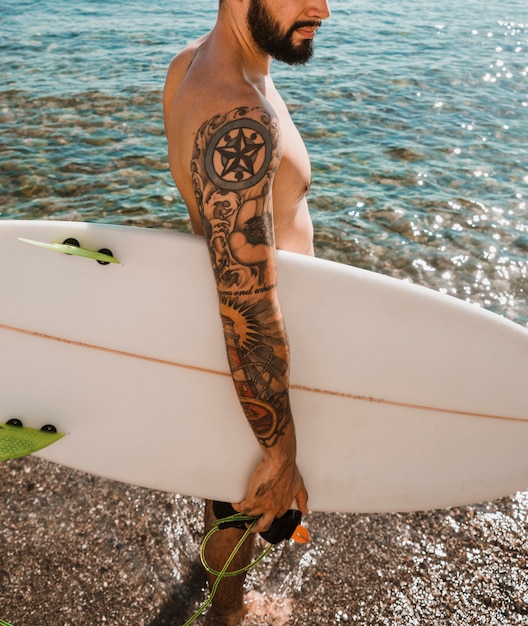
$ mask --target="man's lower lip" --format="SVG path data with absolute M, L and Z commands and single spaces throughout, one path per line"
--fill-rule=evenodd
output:
M 296 31 L 301 35 L 306 38 L 314 38 L 316 34 L 316 30 L 312 29 L 301 28 Z

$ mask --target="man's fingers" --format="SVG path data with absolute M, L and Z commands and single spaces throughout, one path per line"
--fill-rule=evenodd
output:
M 243 512 L 243 506 L 244 502 L 243 501 L 239 503 L 231 503 L 231 506 L 239 513 Z
M 246 505 L 245 501 L 238 503 L 232 503 L 233 508 L 238 512 L 244 513 L 250 516 L 259 517 L 257 522 L 253 529 L 254 534 L 267 531 L 275 520 L 283 516 L 289 509 L 288 507 L 281 509 L 276 509 L 262 513 L 253 510 Z
M 254 533 L 258 533 L 265 532 L 269 529 L 273 522 L 275 518 L 272 514 L 263 514 L 259 519 L 257 523 L 254 527 L 252 531 Z

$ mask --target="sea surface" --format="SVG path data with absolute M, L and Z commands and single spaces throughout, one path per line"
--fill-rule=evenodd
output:
M 377 0 L 331 1 L 333 15 L 317 34 L 315 58 L 306 67 L 273 66 L 274 78 L 311 153 L 313 175 L 310 202 L 315 227 L 317 255 L 424 284 L 495 311 L 523 325 L 528 325 L 528 5 L 525 0 Z M 139 2 L 135 0 L 1 0 L 0 15 L 0 218 L 82 220 L 190 230 L 186 211 L 168 171 L 161 104 L 166 69 L 175 52 L 214 25 L 217 0 Z M 197 544 L 200 504 L 194 500 L 127 489 L 33 461 L 4 464 L 0 469 L 6 506 L 0 516 L 0 572 L 0 616 L 19 626 L 47 624 L 172 624 L 168 608 L 198 602 L 192 558 Z M 528 503 L 525 493 L 512 498 L 453 511 L 403 516 L 314 516 L 312 524 L 318 541 L 301 556 L 288 546 L 251 580 L 264 593 L 295 604 L 289 624 L 522 624 L 528 619 L 527 529 Z M 55 514 L 69 546 L 44 573 L 41 560 L 53 547 L 31 552 L 27 539 L 43 541 L 46 526 Z M 128 515 L 139 515 L 142 534 L 131 536 L 119 497 L 128 501 Z M 50 473 L 60 481 L 52 509 L 45 507 Z M 110 582 L 113 562 L 115 578 L 125 568 L 130 582 Z M 53 582 L 42 597 L 35 591 L 45 577 Z M 97 546 L 78 533 L 91 525 Z M 111 559 L 104 550 L 112 545 L 122 557 Z M 141 585 L 148 587 L 148 602 L 142 604 Z M 104 563 L 96 574 L 88 564 Z M 16 496 L 24 488 L 24 508 Z M 187 575 L 195 584 L 183 585 Z

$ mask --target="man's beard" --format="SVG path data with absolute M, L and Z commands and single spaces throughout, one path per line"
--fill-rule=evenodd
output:
M 320 21 L 304 22 L 296 22 L 285 34 L 281 34 L 279 24 L 264 5 L 263 0 L 251 0 L 247 17 L 247 22 L 251 33 L 258 46 L 264 53 L 268 54 L 273 58 L 291 65 L 306 63 L 313 56 L 313 39 L 306 39 L 296 46 L 293 43 L 292 36 L 296 29 L 308 26 L 320 26 Z

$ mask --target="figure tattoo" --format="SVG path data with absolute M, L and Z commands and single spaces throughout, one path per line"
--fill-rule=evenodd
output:
M 194 190 L 208 245 L 218 290 L 228 357 L 237 393 L 247 418 L 259 442 L 265 447 L 274 447 L 291 418 L 288 394 L 288 346 L 283 322 L 277 302 L 275 279 L 276 272 L 271 198 L 272 182 L 280 160 L 280 143 L 277 123 L 265 109 L 240 107 L 224 115 L 217 115 L 203 124 L 197 133 L 191 166 Z

